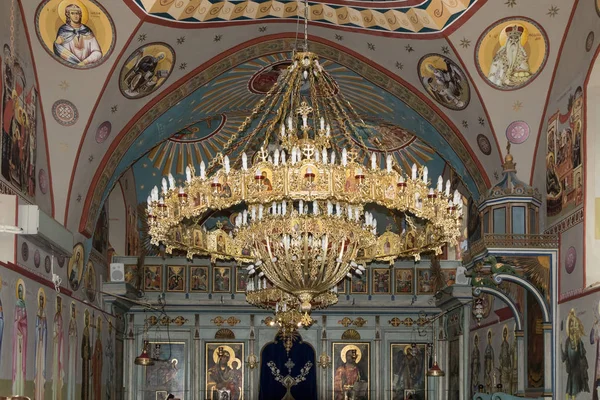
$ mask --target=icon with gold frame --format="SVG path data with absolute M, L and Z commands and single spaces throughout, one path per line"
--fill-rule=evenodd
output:
M 190 275 L 189 279 L 190 283 L 189 291 L 192 292 L 204 293 L 208 292 L 209 280 L 209 276 L 208 267 L 204 266 L 190 266 Z
M 205 345 L 205 392 L 208 399 L 213 400 L 218 400 L 224 398 L 232 400 L 240 400 L 243 398 L 244 382 L 244 342 L 229 342 L 221 343 L 207 342 Z
M 235 292 L 238 293 L 244 293 L 246 290 L 248 279 L 248 272 L 246 268 L 244 268 L 240 267 L 236 269 L 236 283 Z
M 434 293 L 433 281 L 431 275 L 431 270 L 427 269 L 417 269 L 417 295 L 430 294 Z
M 350 294 L 368 294 L 368 274 L 366 270 L 362 275 L 359 276 L 353 273 L 351 280 L 350 285 Z
M 412 295 L 414 292 L 413 284 L 414 282 L 413 269 L 395 268 L 394 272 L 395 276 L 395 294 L 400 295 Z
M 426 374 L 427 366 L 427 344 L 390 343 L 390 387 L 392 399 L 402 400 L 415 399 L 423 400 L 427 399 L 427 378 Z M 408 396 L 412 393 L 412 397 Z
M 215 293 L 227 293 L 231 292 L 231 267 L 218 266 L 213 269 L 213 282 L 212 291 Z
M 162 266 L 158 265 L 159 266 L 144 266 L 144 290 L 150 292 L 157 292 L 162 290 Z
M 391 270 L 388 268 L 372 268 L 372 294 L 391 294 Z
M 182 265 L 172 265 L 167 267 L 167 280 L 166 291 L 171 292 L 184 292 L 186 287 L 185 283 L 186 271 L 185 272 L 186 267 Z
M 370 342 L 364 342 L 350 343 L 344 342 L 335 342 L 332 344 L 333 366 L 333 385 L 332 400 L 344 399 L 370 400 Z

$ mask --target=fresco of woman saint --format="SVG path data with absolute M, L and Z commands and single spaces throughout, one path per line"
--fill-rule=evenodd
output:
M 512 365 L 512 356 L 510 350 L 510 345 L 508 342 L 508 328 L 505 324 L 502 331 L 502 341 L 500 349 L 499 359 L 500 381 L 502 385 L 504 391 L 508 393 L 510 391 L 512 379 L 512 369 L 517 367 Z
M 78 290 L 81 282 L 83 273 L 84 265 L 84 249 L 83 244 L 79 243 L 73 247 L 73 255 L 69 261 L 67 271 L 69 283 L 72 290 Z
M 98 317 L 96 323 L 96 336 L 93 354 L 92 357 L 92 392 L 94 400 L 101 399 L 102 397 L 102 373 L 103 359 L 102 336 L 102 322 L 101 317 Z
M 69 67 L 79 69 L 88 69 L 99 65 L 105 61 L 113 51 L 115 40 L 115 28 L 111 18 L 103 6 L 94 0 L 49 0 L 40 4 L 36 11 L 35 19 L 36 33 L 44 49 L 57 61 Z
M 46 296 L 43 288 L 40 288 L 37 295 L 38 303 L 38 308 L 36 316 L 36 323 L 35 346 L 34 351 L 35 369 L 34 373 L 35 395 L 35 399 L 44 399 L 45 375 L 46 356 L 47 344 L 47 321 L 45 309 L 46 303 Z
M 571 309 L 566 320 L 566 327 L 567 337 L 565 341 L 564 348 L 561 343 L 561 350 L 562 360 L 565 365 L 565 371 L 567 375 L 567 382 L 565 388 L 567 400 L 574 400 L 578 394 L 584 392 L 589 393 L 588 361 L 582 338 L 585 334 L 583 324 L 576 314 L 575 309 Z
M 502 90 L 514 90 L 524 86 L 536 77 L 543 68 L 546 62 L 548 54 L 548 42 L 545 32 L 535 21 L 525 18 L 506 18 L 495 23 L 482 34 L 478 41 L 476 49 L 476 66 L 484 81 L 493 87 Z
M 12 345 L 13 349 L 12 370 L 12 395 L 25 395 L 25 381 L 26 371 L 27 349 L 27 316 L 25 300 L 26 292 L 25 285 L 22 279 L 18 279 L 16 287 L 16 302 L 14 312 L 14 319 Z
M 74 399 L 75 397 L 77 362 L 78 333 L 77 329 L 76 312 L 76 305 L 72 301 L 70 311 L 70 319 L 68 331 L 68 344 L 67 379 L 67 399 Z
M 64 343 L 64 338 L 62 314 L 62 298 L 57 296 L 56 301 L 56 311 L 53 322 L 53 351 L 52 374 L 52 400 L 62 400 L 62 392 L 64 381 L 63 347 Z

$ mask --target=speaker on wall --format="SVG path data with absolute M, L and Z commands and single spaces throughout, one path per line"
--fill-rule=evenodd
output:
M 110 266 L 110 281 L 113 282 L 124 282 L 125 278 L 124 271 L 124 264 L 122 263 L 111 263 Z

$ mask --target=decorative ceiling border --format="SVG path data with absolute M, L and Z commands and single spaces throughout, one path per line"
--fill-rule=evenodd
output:
M 286 33 L 263 38 L 262 42 L 255 42 L 245 47 L 222 53 L 219 58 L 201 66 L 187 76 L 174 83 L 170 92 L 164 92 L 138 112 L 116 138 L 105 155 L 95 174 L 87 194 L 78 231 L 90 237 L 94 230 L 99 211 L 110 189 L 117 180 L 117 168 L 126 153 L 143 132 L 157 119 L 168 110 L 199 88 L 235 66 L 265 55 L 293 50 L 295 39 Z M 472 193 L 474 198 L 478 198 L 480 193 L 484 193 L 488 190 L 489 179 L 471 151 L 461 137 L 458 129 L 453 129 L 447 120 L 435 111 L 436 106 L 424 97 L 420 97 L 417 90 L 411 91 L 406 82 L 399 81 L 400 77 L 391 76 L 360 59 L 358 54 L 352 54 L 348 51 L 338 50 L 323 39 L 316 38 L 311 43 L 311 50 L 323 57 L 346 67 L 401 100 L 427 120 L 452 148 L 462 163 L 478 189 L 479 193 Z
M 464 14 L 476 3 L 483 3 L 487 0 L 425 0 L 418 3 L 414 1 L 382 1 L 374 3 L 348 0 L 334 0 L 326 2 L 309 2 L 309 20 L 314 22 L 341 27 L 348 27 L 385 32 L 416 34 L 429 34 L 443 31 Z M 304 15 L 304 7 L 302 3 L 295 0 L 278 1 L 268 0 L 221 1 L 217 0 L 129 0 L 145 14 L 162 20 L 175 22 L 179 24 L 218 23 L 238 21 L 259 21 L 285 19 L 296 19 Z

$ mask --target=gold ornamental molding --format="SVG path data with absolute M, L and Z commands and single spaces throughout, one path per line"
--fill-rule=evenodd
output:
M 167 325 L 174 324 L 178 326 L 181 326 L 185 324 L 189 320 L 182 316 L 178 316 L 172 319 L 167 316 L 160 317 L 160 321 L 156 316 L 151 316 L 147 319 L 149 326 L 154 326 L 160 323 L 160 325 L 166 326 Z
M 226 319 L 220 316 L 218 316 L 210 320 L 212 323 L 217 326 L 221 326 L 225 324 L 226 323 L 230 326 L 234 326 L 241 322 L 237 317 L 231 316 Z
M 309 2 L 308 19 L 312 21 L 336 26 L 397 33 L 429 33 L 442 31 L 461 16 L 476 3 L 484 3 L 484 0 L 425 0 L 418 4 L 409 4 L 405 1 L 389 1 L 390 7 L 366 7 L 355 5 L 354 1 L 340 1 L 336 4 L 316 2 Z M 263 2 L 249 1 L 236 2 L 208 0 L 143 0 L 133 2 L 145 13 L 160 19 L 188 23 L 247 21 L 282 19 L 294 19 L 305 16 L 305 4 L 295 1 L 278 1 L 272 0 Z
M 349 327 L 349 326 L 353 325 L 357 327 L 363 327 L 368 321 L 361 317 L 355 318 L 357 319 L 352 319 L 348 317 L 345 317 L 337 322 L 339 324 L 345 327 Z
M 399 317 L 395 317 L 388 321 L 388 324 L 394 327 L 398 327 L 402 325 L 409 327 L 413 326 L 415 324 L 419 326 L 423 326 L 429 322 L 428 318 L 419 317 L 419 319 L 415 320 L 409 317 L 407 317 L 403 319 L 397 318 Z

